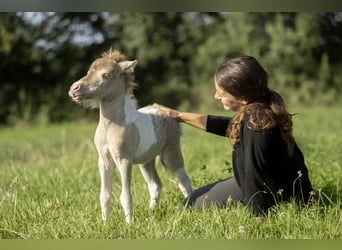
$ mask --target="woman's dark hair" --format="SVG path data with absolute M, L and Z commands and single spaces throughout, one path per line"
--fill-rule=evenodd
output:
M 295 141 L 292 134 L 292 115 L 287 112 L 283 99 L 278 93 L 268 88 L 268 81 L 266 72 L 255 58 L 250 56 L 239 56 L 230 59 L 223 63 L 217 70 L 215 74 L 215 79 L 218 85 L 236 98 L 247 102 L 247 105 L 242 106 L 238 113 L 233 117 L 227 130 L 227 135 L 233 143 L 239 142 L 240 127 L 246 112 L 250 115 L 248 123 L 249 128 L 259 132 L 264 132 L 278 125 L 280 127 L 282 138 L 287 144 L 289 154 L 292 154 Z

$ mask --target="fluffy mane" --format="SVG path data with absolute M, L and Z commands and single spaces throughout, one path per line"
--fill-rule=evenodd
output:
M 126 56 L 121 53 L 120 51 L 116 50 L 113 51 L 111 47 L 109 50 L 101 54 L 102 58 L 109 59 L 112 61 L 114 61 L 116 63 L 126 60 Z

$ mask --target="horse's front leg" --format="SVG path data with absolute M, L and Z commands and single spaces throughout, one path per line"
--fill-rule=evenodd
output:
M 110 205 L 112 190 L 112 181 L 114 166 L 110 166 L 105 164 L 101 156 L 99 156 L 98 164 L 101 181 L 100 202 L 102 214 L 102 220 L 107 220 L 110 210 Z
M 132 166 L 132 162 L 128 160 L 124 159 L 123 159 L 117 164 L 120 172 L 121 179 L 122 185 L 122 189 L 120 197 L 120 201 L 124 211 L 125 218 L 126 224 L 130 224 L 132 220 L 132 197 L 130 187 L 131 180 Z

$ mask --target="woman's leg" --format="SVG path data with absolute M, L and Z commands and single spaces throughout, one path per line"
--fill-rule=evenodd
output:
M 184 205 L 187 207 L 194 207 L 200 209 L 212 205 L 216 205 L 220 207 L 225 207 L 227 204 L 227 200 L 231 200 L 232 202 L 241 201 L 243 200 L 242 193 L 234 177 L 230 177 L 230 178 L 222 180 L 215 182 L 200 188 L 192 192 L 184 201 Z

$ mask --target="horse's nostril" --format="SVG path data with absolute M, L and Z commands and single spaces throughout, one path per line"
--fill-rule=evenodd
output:
M 79 92 L 81 88 L 81 84 L 77 83 L 73 83 L 75 84 L 72 84 L 70 88 L 68 93 L 71 98 L 72 96 L 72 98 L 76 96 L 77 94 L 77 92 Z
M 75 84 L 71 86 L 71 90 L 74 91 L 78 91 L 80 88 L 80 84 Z

